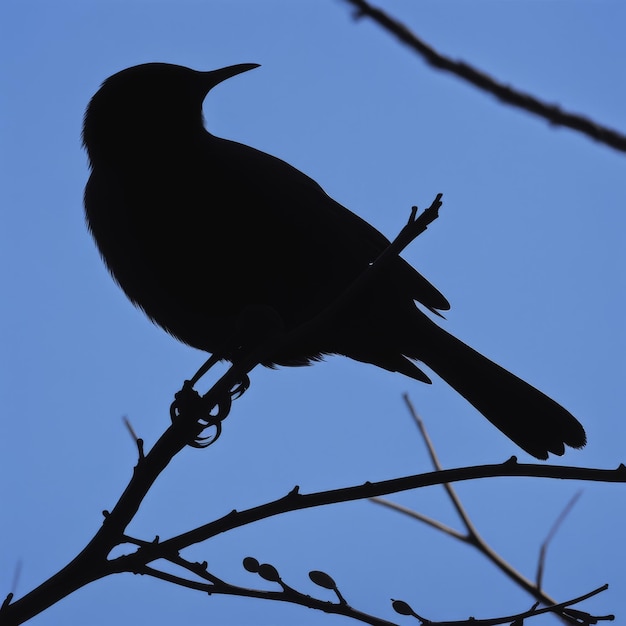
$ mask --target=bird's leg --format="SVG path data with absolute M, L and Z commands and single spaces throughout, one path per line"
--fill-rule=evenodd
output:
M 275 309 L 266 305 L 249 305 L 239 314 L 236 326 L 235 337 L 232 338 L 231 344 L 242 346 L 238 349 L 239 353 L 244 354 L 250 351 L 273 335 L 284 330 L 284 325 L 282 319 Z M 215 365 L 225 358 L 215 352 L 197 371 L 191 379 L 185 382 L 192 387 Z M 250 384 L 249 380 L 247 375 L 233 391 L 232 395 L 238 397 L 243 394 Z M 226 359 L 235 361 L 238 357 Z
M 212 367 L 222 360 L 215 352 L 197 371 L 191 379 L 185 381 L 181 390 L 175 394 L 175 399 L 170 408 L 170 416 L 173 422 L 183 419 L 197 428 L 193 429 L 193 439 L 188 445 L 200 448 L 207 447 L 218 439 L 221 433 L 221 423 L 227 416 L 230 411 L 233 398 L 239 397 L 249 384 L 249 380 L 246 375 L 244 382 L 237 382 L 231 390 L 224 388 L 220 394 L 214 394 L 215 398 L 211 403 L 207 403 L 204 397 L 192 388 Z M 199 436 L 202 432 L 211 427 L 215 428 L 215 433 L 211 436 Z M 216 384 L 213 389 L 219 385 Z
M 243 395 L 250 385 L 249 372 L 259 363 L 269 360 L 284 331 L 284 326 L 279 314 L 272 308 L 264 305 L 252 305 L 241 311 L 237 324 L 236 338 L 232 342 L 240 346 L 229 358 L 233 364 L 228 370 L 204 396 L 200 396 L 192 387 L 216 364 L 224 358 L 215 352 L 198 370 L 190 380 L 185 381 L 182 389 L 175 395 L 175 399 L 170 408 L 171 420 L 186 419 L 197 426 L 191 446 L 201 448 L 207 447 L 216 441 L 222 430 L 221 423 L 229 414 L 233 401 Z M 211 436 L 205 437 L 199 435 L 208 428 L 215 428 L 215 433 Z
M 210 358 L 206 360 L 204 364 L 200 367 L 191 379 L 185 382 L 185 384 L 188 384 L 192 387 L 198 382 L 200 378 L 206 374 L 209 370 L 221 360 L 221 358 L 215 354 L 212 354 Z

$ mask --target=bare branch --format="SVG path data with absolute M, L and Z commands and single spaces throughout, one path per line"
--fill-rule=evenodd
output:
M 135 573 L 151 576 L 173 584 L 203 592 L 212 595 L 230 595 L 291 603 L 332 614 L 342 615 L 361 622 L 375 626 L 395 626 L 392 622 L 362 612 L 352 607 L 340 597 L 340 602 L 330 602 L 326 600 L 322 600 L 300 592 L 286 584 L 277 576 L 277 580 L 271 579 L 282 587 L 282 591 L 276 591 L 252 589 L 224 582 L 205 570 L 205 564 L 192 563 L 180 557 L 169 557 L 167 560 L 191 572 L 208 582 L 203 582 L 186 578 L 145 565 L 140 566 Z M 264 563 L 261 567 L 265 566 L 277 573 L 274 567 Z
M 138 568 L 134 573 L 146 575 L 177 585 L 206 593 L 210 595 L 219 594 L 287 602 L 330 613 L 343 615 L 352 619 L 376 626 L 393 626 L 393 623 L 355 609 L 348 604 L 340 593 L 334 580 L 324 572 L 310 572 L 311 580 L 320 586 L 335 591 L 340 602 L 330 602 L 312 597 L 302 593 L 285 583 L 274 566 L 267 564 L 261 564 L 252 557 L 247 557 L 243 562 L 248 570 L 271 582 L 275 582 L 282 587 L 282 591 L 276 591 L 252 589 L 226 583 L 207 571 L 207 563 L 191 563 L 178 555 L 167 558 L 168 561 L 188 571 L 207 582 L 202 582 L 185 578 L 145 565 Z M 584 624 L 596 623 L 601 620 L 612 620 L 613 616 L 593 617 L 588 613 L 571 609 L 572 605 L 579 603 L 607 589 L 607 584 L 581 596 L 540 610 L 536 607 L 518 614 L 508 616 L 478 620 L 474 618 L 459 621 L 433 622 L 417 615 L 406 602 L 394 600 L 392 605 L 396 611 L 405 615 L 413 615 L 423 622 L 437 626 L 495 626 L 499 624 L 510 624 L 512 620 L 521 620 L 545 613 L 552 612 L 560 616 L 571 612 L 572 616 L 571 623 Z M 579 621 L 585 617 L 589 617 L 589 621 Z M 253 566 L 245 564 L 253 561 Z
M 391 34 L 415 51 L 428 63 L 437 69 L 451 73 L 479 88 L 493 95 L 501 101 L 543 118 L 551 124 L 570 128 L 619 151 L 626 152 L 626 136 L 622 133 L 599 124 L 584 116 L 564 111 L 557 105 L 546 103 L 531 95 L 515 89 L 506 84 L 500 82 L 464 62 L 452 60 L 438 52 L 419 38 L 404 25 L 381 10 L 371 5 L 365 0 L 345 0 L 357 9 L 357 17 L 369 17 Z
M 524 476 L 626 483 L 626 466 L 620 465 L 616 470 L 608 470 L 534 464 L 518 464 L 514 457 L 505 463 L 452 469 L 355 486 L 310 494 L 299 494 L 297 487 L 281 499 L 239 512 L 233 511 L 222 518 L 167 540 L 143 545 L 136 553 L 108 560 L 108 555 L 115 546 L 124 542 L 124 530 L 138 509 L 149 488 L 176 453 L 182 449 L 190 439 L 194 425 L 182 420 L 171 425 L 146 456 L 139 461 L 129 484 L 111 513 L 106 513 L 103 525 L 83 551 L 68 565 L 37 588 L 16 601 L 4 604 L 0 617 L 2 625 L 21 624 L 79 588 L 104 576 L 124 571 L 137 571 L 144 565 L 159 558 L 167 558 L 184 548 L 235 528 L 290 511 L 374 497 L 396 492 L 458 481 L 499 476 Z
M 608 589 L 606 584 L 596 589 L 573 599 L 552 606 L 539 609 L 534 607 L 527 611 L 512 615 L 495 618 L 479 619 L 471 618 L 467 620 L 449 621 L 430 621 L 416 614 L 407 602 L 395 600 L 393 604 L 397 612 L 404 615 L 412 615 L 428 626 L 497 626 L 501 624 L 509 624 L 513 626 L 521 626 L 525 619 L 548 613 L 566 614 L 572 618 L 570 623 L 585 626 L 596 624 L 600 621 L 614 621 L 614 615 L 600 616 L 593 616 L 589 613 L 570 608 L 570 607 L 594 596 Z
M 226 531 L 286 512 L 380 496 L 430 486 L 453 482 L 500 476 L 517 477 L 557 478 L 562 479 L 626 483 L 626 468 L 623 464 L 613 470 L 534 464 L 520 464 L 513 458 L 501 464 L 475 466 L 437 471 L 378 482 L 367 482 L 361 485 L 307 494 L 300 494 L 297 487 L 284 497 L 268 503 L 242 511 L 235 510 L 223 517 L 210 523 L 162 542 L 159 547 L 175 552 L 196 543 L 202 542 Z M 132 558 L 128 556 L 119 558 Z
M 538 600 L 546 605 L 556 605 L 557 601 L 541 590 L 541 581 L 543 566 L 547 545 L 554 535 L 560 524 L 571 508 L 578 496 L 571 501 L 556 521 L 542 547 L 536 584 L 531 581 L 493 550 L 478 532 L 461 502 L 453 486 L 447 482 L 443 485 L 466 530 L 465 534 L 447 526 L 438 521 L 407 508 L 379 498 L 373 498 L 372 500 L 418 520 L 476 548 L 512 580 Z M 415 409 L 406 393 L 403 398 L 426 444 L 433 465 L 437 471 L 442 471 L 442 467 L 438 459 L 434 446 L 423 421 Z M 576 623 L 571 617 L 558 613 L 558 617 L 567 623 Z
M 375 497 L 370 499 L 373 502 L 409 516 L 430 526 L 461 541 L 468 542 L 469 536 L 436 520 L 411 509 L 380 497 Z

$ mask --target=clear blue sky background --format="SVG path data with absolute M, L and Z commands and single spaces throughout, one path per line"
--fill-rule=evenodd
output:
M 2 57 L 0 226 L 0 389 L 3 414 L 0 435 L 0 596 L 10 591 L 17 562 L 23 564 L 16 591 L 21 596 L 59 569 L 79 551 L 98 528 L 102 510 L 112 507 L 130 476 L 137 452 L 121 421 L 125 414 L 149 446 L 165 430 L 171 396 L 204 359 L 203 354 L 177 343 L 135 311 L 109 277 L 84 226 L 81 202 L 88 171 L 79 140 L 83 110 L 103 79 L 122 68 L 148 61 L 167 61 L 205 70 L 246 61 L 263 67 L 219 86 L 204 107 L 209 128 L 216 134 L 249 144 L 285 159 L 319 181 L 328 193 L 391 237 L 400 229 L 413 203 L 425 206 L 441 191 L 445 202 L 441 218 L 404 255 L 447 295 L 452 305 L 445 327 L 562 402 L 585 423 L 590 443 L 583 452 L 570 451 L 562 463 L 610 468 L 626 460 L 625 397 L 625 156 L 568 130 L 554 128 L 429 67 L 368 20 L 355 22 L 343 1 L 284 2 L 4 1 L 0 9 L 0 50 Z M 205 451 L 185 450 L 158 481 L 129 530 L 138 538 L 167 537 L 227 513 L 281 497 L 296 484 L 308 492 L 429 471 L 426 453 L 400 398 L 407 390 L 426 421 L 445 466 L 500 462 L 512 455 L 531 461 L 439 380 L 430 387 L 347 359 L 334 358 L 310 368 L 254 371 L 251 389 L 235 405 L 219 444 Z M 311 568 L 329 571 L 354 607 L 403 623 L 412 623 L 392 612 L 388 598 L 403 598 L 431 620 L 494 616 L 528 608 L 532 601 L 475 552 L 432 530 L 365 501 L 287 515 L 238 530 L 187 552 L 222 578 L 248 586 L 272 587 L 243 570 L 240 562 L 248 554 L 275 565 L 291 586 L 325 597 L 306 577 Z M 626 131 L 624 74 L 626 10 L 622 2 L 379 2 L 438 49 L 548 100 Z M 582 487 L 583 495 L 550 547 L 544 589 L 562 600 L 610 582 L 611 590 L 581 607 L 626 620 L 625 486 L 502 478 L 457 487 L 477 526 L 498 551 L 531 578 L 540 543 L 567 501 Z M 347 624 L 347 620 L 292 606 L 254 600 L 206 596 L 146 578 L 121 575 L 88 586 L 33 620 L 32 624 L 132 625 Z M 454 525 L 456 521 L 440 488 L 397 496 L 395 500 Z M 546 616 L 532 624 L 556 624 Z

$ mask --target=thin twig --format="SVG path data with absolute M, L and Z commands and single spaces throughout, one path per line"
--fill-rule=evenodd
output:
M 582 490 L 578 490 L 574 495 L 557 518 L 541 546 L 538 561 L 536 580 L 536 585 L 538 589 L 542 589 L 543 576 L 547 549 L 550 543 L 563 522 L 578 500 L 582 493 Z
M 409 614 L 415 616 L 423 623 L 432 626 L 497 626 L 503 624 L 521 625 L 525 619 L 548 613 L 555 613 L 560 616 L 564 613 L 570 613 L 572 618 L 570 623 L 585 626 L 596 624 L 600 621 L 614 621 L 614 615 L 598 616 L 593 616 L 586 612 L 570 608 L 572 606 L 601 593 L 608 589 L 608 584 L 580 596 L 552 606 L 543 608 L 533 608 L 524 612 L 512 615 L 495 618 L 480 619 L 472 618 L 467 620 L 445 621 L 431 621 L 417 615 L 407 603 L 400 601 L 404 605 L 400 614 Z
M 333 614 L 340 614 L 359 621 L 377 626 L 394 626 L 391 622 L 357 610 L 349 605 L 335 587 L 340 602 L 330 602 L 321 600 L 300 592 L 284 583 L 273 566 L 271 566 L 278 578 L 275 582 L 281 585 L 283 591 L 276 591 L 252 589 L 226 583 L 206 570 L 206 564 L 192 563 L 177 555 L 166 558 L 172 563 L 207 581 L 201 582 L 185 578 L 145 565 L 137 569 L 135 573 L 147 575 L 167 582 L 213 595 L 232 595 L 292 603 Z M 435 626 L 495 626 L 499 624 L 509 624 L 516 619 L 521 620 L 550 612 L 560 616 L 559 611 L 568 611 L 570 607 L 606 590 L 608 585 L 603 586 L 579 597 L 542 609 L 534 608 L 514 615 L 480 620 L 473 619 L 449 622 L 427 622 Z M 594 617 L 596 621 L 611 620 L 614 616 Z M 590 615 L 580 611 L 575 612 L 580 615 Z
M 557 105 L 546 103 L 531 95 L 515 89 L 506 84 L 497 81 L 492 77 L 464 62 L 452 60 L 438 52 L 419 38 L 406 26 L 378 8 L 374 7 L 364 0 L 345 0 L 357 9 L 357 17 L 369 17 L 382 27 L 424 58 L 426 62 L 438 69 L 449 72 L 496 97 L 504 103 L 517 107 L 543 118 L 551 124 L 567 127 L 622 152 L 626 152 L 626 136 L 618 131 L 599 124 L 584 116 L 564 111 Z
M 326 600 L 321 600 L 300 592 L 282 583 L 283 590 L 277 591 L 252 589 L 223 582 L 216 584 L 212 582 L 202 582 L 188 579 L 143 564 L 135 573 L 146 575 L 177 585 L 206 593 L 210 595 L 230 595 L 291 603 L 332 614 L 343 615 L 352 619 L 375 626 L 395 626 L 394 623 L 360 611 L 343 602 L 330 602 Z M 194 569 L 194 565 L 179 557 L 176 564 L 188 569 L 197 575 L 201 574 Z M 205 579 L 216 578 L 209 574 Z
M 467 542 L 469 537 L 465 534 L 437 520 L 394 502 L 380 497 L 375 497 L 370 499 L 374 503 L 378 504 L 402 513 L 438 530 L 456 539 Z

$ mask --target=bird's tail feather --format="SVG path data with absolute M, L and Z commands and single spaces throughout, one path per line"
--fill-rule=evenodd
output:
M 549 451 L 557 455 L 563 455 L 565 445 L 580 448 L 586 444 L 586 437 L 583 427 L 570 413 L 549 397 L 471 348 L 424 317 L 422 322 L 432 326 L 427 333 L 420 333 L 420 337 L 426 336 L 433 339 L 425 346 L 420 344 L 418 359 L 423 362 L 451 386 L 510 439 L 530 454 L 540 459 L 547 459 Z

